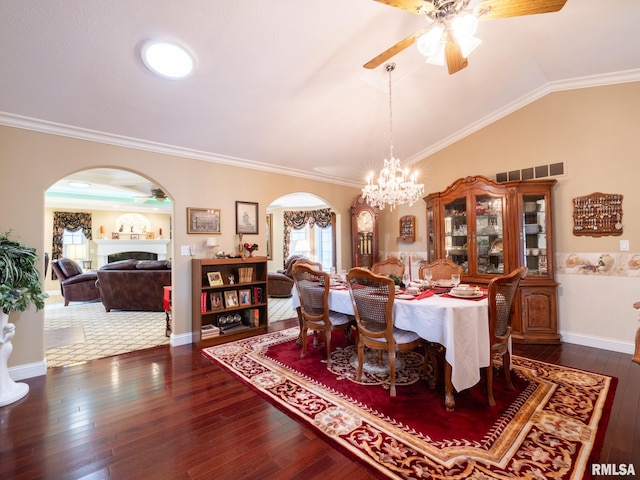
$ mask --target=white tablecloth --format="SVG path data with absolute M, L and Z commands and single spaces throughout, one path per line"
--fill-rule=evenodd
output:
M 490 358 L 489 348 L 488 305 L 487 299 L 474 300 L 440 297 L 435 295 L 421 300 L 395 300 L 393 312 L 396 327 L 414 332 L 424 339 L 441 344 L 446 348 L 445 358 L 452 368 L 452 385 L 458 391 L 473 387 L 480 379 L 480 367 L 488 367 Z M 331 289 L 329 297 L 329 306 L 331 310 L 347 314 L 353 314 L 353 308 L 348 290 L 339 290 Z M 299 304 L 296 288 L 293 288 L 292 308 L 297 308 Z

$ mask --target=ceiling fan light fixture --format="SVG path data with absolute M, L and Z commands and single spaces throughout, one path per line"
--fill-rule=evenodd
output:
M 444 27 L 440 24 L 436 25 L 425 34 L 419 37 L 416 42 L 418 50 L 425 58 L 427 63 L 441 66 L 445 64 L 445 52 Z
M 474 36 L 477 30 L 478 24 L 478 19 L 473 15 L 468 13 L 454 17 L 451 22 L 451 30 L 460 47 L 463 57 L 466 58 L 482 43 L 481 40 Z

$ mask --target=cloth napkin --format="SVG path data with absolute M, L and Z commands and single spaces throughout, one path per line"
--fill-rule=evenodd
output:
M 430 290 L 429 290 L 422 292 L 410 300 L 419 300 L 430 297 L 434 295 L 434 292 Z

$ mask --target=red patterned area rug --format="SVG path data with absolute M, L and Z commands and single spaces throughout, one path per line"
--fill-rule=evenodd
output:
M 598 459 L 618 379 L 608 376 L 536 361 L 517 356 L 513 358 L 513 392 L 506 389 L 502 372 L 494 377 L 495 408 L 488 406 L 483 382 L 468 390 L 456 394 L 456 409 L 452 412 L 445 411 L 442 375 L 435 390 L 429 389 L 421 371 L 421 356 L 404 355 L 399 359 L 397 397 L 390 398 L 386 379 L 374 366 L 365 364 L 367 373 L 360 384 L 355 382 L 356 351 L 341 338 L 332 341 L 332 372 L 328 369 L 323 348 L 307 347 L 307 358 L 299 359 L 300 349 L 295 343 L 299 329 L 293 328 L 203 349 L 204 354 L 252 387 L 275 405 L 314 430 L 343 452 L 364 464 L 380 478 L 479 479 L 571 479 L 590 478 L 590 464 Z

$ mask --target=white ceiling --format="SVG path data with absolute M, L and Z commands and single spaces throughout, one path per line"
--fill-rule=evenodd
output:
M 356 186 L 370 169 L 377 169 L 389 152 L 387 75 L 383 66 L 370 72 L 361 65 L 426 24 L 422 17 L 370 0 L 270 1 L 174 0 L 3 0 L 0 4 L 0 123 L 162 151 L 170 151 L 191 157 L 282 172 Z M 425 64 L 414 46 L 393 58 L 397 66 L 393 76 L 393 137 L 396 156 L 409 163 L 420 159 L 512 111 L 552 91 L 585 86 L 640 80 L 640 3 L 636 0 L 568 0 L 562 12 L 481 22 L 477 34 L 484 42 L 469 58 L 469 67 L 450 77 L 445 68 Z M 196 58 L 196 70 L 190 78 L 176 82 L 151 75 L 137 55 L 141 43 L 154 36 L 172 39 L 188 48 Z

